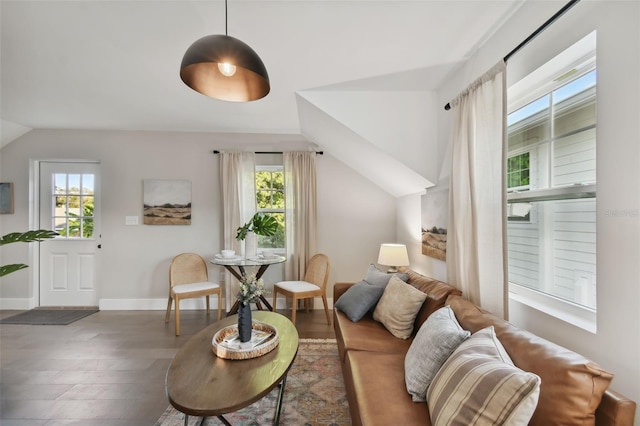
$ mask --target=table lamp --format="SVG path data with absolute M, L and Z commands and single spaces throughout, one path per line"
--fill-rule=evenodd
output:
M 402 244 L 393 244 L 385 243 L 380 246 L 378 261 L 380 265 L 390 266 L 386 273 L 394 273 L 398 272 L 397 266 L 407 266 L 410 264 L 406 248 L 406 246 Z

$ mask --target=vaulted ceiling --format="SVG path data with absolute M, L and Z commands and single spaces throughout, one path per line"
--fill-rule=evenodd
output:
M 271 92 L 265 99 L 247 103 L 234 103 L 210 99 L 184 86 L 178 75 L 183 54 L 190 44 L 204 35 L 225 33 L 224 1 L 155 1 L 149 0 L 117 1 L 1 0 L 0 5 L 1 32 L 0 129 L 3 146 L 30 129 L 78 129 L 207 132 L 232 132 L 262 134 L 296 134 L 325 150 L 397 197 L 432 185 L 435 171 L 427 153 L 436 131 L 431 112 L 435 106 L 435 92 L 447 74 L 466 60 L 525 0 L 381 0 L 377 1 L 297 0 L 228 0 L 228 34 L 248 43 L 263 59 L 271 80 Z M 382 162 L 398 176 L 395 182 L 381 180 L 375 172 Z

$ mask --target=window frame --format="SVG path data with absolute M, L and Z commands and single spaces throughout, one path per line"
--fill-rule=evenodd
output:
M 570 301 L 545 292 L 509 281 L 509 300 L 523 304 L 593 333 L 597 332 L 597 309 Z M 521 86 L 517 88 L 517 95 L 508 107 L 508 112 L 513 112 L 541 98 L 595 70 L 597 74 L 595 46 L 591 51 L 563 68 L 556 66 L 557 81 L 549 79 L 549 68 L 545 70 L 548 81 L 537 81 L 529 86 L 534 90 L 528 91 Z M 587 182 L 573 185 L 553 186 L 550 171 L 545 188 L 535 188 L 532 184 L 534 178 L 530 171 L 530 188 L 509 188 L 507 194 L 507 209 L 512 202 L 527 203 L 565 199 L 596 198 L 596 182 Z M 549 144 L 547 166 L 551 169 L 553 165 L 553 142 L 572 133 L 576 133 L 588 130 L 589 126 L 581 126 L 579 130 L 562 135 L 554 135 L 554 121 L 557 117 L 550 101 L 548 114 L 549 130 L 549 139 L 509 151 L 507 146 L 507 158 L 524 153 L 543 143 Z M 508 225 L 527 225 L 526 220 L 508 218 Z M 596 79 L 595 94 L 597 103 L 597 77 Z M 549 255 L 549 250 L 545 249 L 541 254 Z M 597 269 L 592 279 L 596 280 Z M 596 124 L 590 127 L 597 128 L 597 115 Z M 534 161 L 530 160 L 530 170 Z M 592 35 L 595 40 L 595 31 Z M 555 58 L 548 62 L 554 62 Z M 505 180 L 507 176 L 505 168 Z M 577 71 L 570 71 L 577 68 Z
M 273 196 L 271 196 L 271 208 L 260 208 L 258 205 L 258 193 L 266 190 L 263 188 L 259 188 L 256 181 L 255 184 L 256 212 L 261 213 L 270 214 L 274 213 L 283 215 L 285 225 L 286 223 L 286 204 L 281 209 L 277 208 L 273 208 Z M 286 194 L 284 184 L 284 165 L 255 165 L 254 181 L 257 180 L 258 172 L 268 172 L 272 173 L 277 172 L 283 173 L 283 187 L 282 192 L 284 197 Z M 278 254 L 284 254 L 286 250 L 286 224 L 284 230 L 284 238 L 283 247 L 279 247 L 275 248 L 271 247 L 262 247 L 260 244 L 260 236 L 258 236 L 258 249 L 265 249 L 272 250 Z M 281 191 L 273 188 L 273 184 L 268 191 L 273 192 Z

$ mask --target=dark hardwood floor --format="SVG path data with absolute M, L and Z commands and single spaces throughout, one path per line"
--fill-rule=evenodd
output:
M 181 336 L 174 336 L 173 320 L 168 324 L 164 323 L 164 311 L 101 311 L 88 317 L 66 326 L 0 325 L 0 423 L 4 426 L 40 425 L 129 426 L 153 425 L 168 406 L 164 388 L 166 370 L 175 353 L 189 337 L 216 320 L 215 310 L 208 318 L 203 311 L 181 311 Z M 300 338 L 335 338 L 333 327 L 328 325 L 323 309 L 308 312 L 298 311 L 297 326 Z M 12 316 L 20 311 L 0 311 L 0 318 Z M 280 313 L 290 316 L 290 312 L 282 311 Z

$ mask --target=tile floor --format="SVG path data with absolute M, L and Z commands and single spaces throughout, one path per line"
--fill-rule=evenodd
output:
M 216 319 L 215 312 L 208 318 L 203 311 L 185 311 L 181 313 L 181 336 L 175 337 L 172 322 L 164 324 L 164 311 L 102 311 L 66 326 L 0 325 L 0 424 L 4 426 L 74 425 L 93 426 L 135 426 L 154 425 L 168 405 L 164 389 L 165 374 L 171 360 L 178 349 L 189 337 Z M 327 325 L 324 311 L 298 312 L 297 327 L 301 338 L 335 338 L 333 327 Z M 0 318 L 12 315 L 20 311 L 0 311 Z

